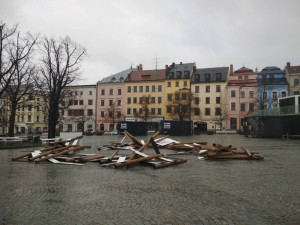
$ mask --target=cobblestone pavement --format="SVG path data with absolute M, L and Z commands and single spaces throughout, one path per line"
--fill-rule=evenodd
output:
M 200 160 L 195 156 L 182 156 L 188 159 L 187 163 L 161 169 L 154 169 L 148 166 L 138 166 L 120 169 L 102 168 L 96 163 L 88 163 L 82 166 L 60 165 L 43 162 L 38 164 L 17 161 L 11 162 L 12 157 L 23 153 L 29 149 L 0 150 L 0 224 L 27 224 L 34 225 L 43 224 L 135 224 L 139 225 L 170 224 L 253 224 L 259 225 L 266 224 L 300 224 L 300 165 L 300 140 L 264 139 L 248 138 L 237 135 L 201 135 L 192 137 L 178 137 L 177 140 L 198 141 L 208 141 L 208 143 L 231 144 L 238 147 L 245 146 L 250 150 L 256 150 L 266 157 L 264 161 L 235 160 L 219 161 L 208 161 Z M 92 136 L 83 138 L 84 144 L 95 146 L 114 141 L 120 141 L 121 136 Z M 90 153 L 99 153 L 94 149 L 84 151 Z M 112 155 L 111 151 L 101 151 L 107 155 Z M 148 149 L 144 152 L 152 153 L 153 149 Z M 162 152 L 173 152 L 167 149 Z

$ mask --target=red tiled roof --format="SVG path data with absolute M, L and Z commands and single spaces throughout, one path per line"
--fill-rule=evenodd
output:
M 160 70 L 150 70 L 134 71 L 127 77 L 126 82 L 131 81 L 141 81 L 150 80 L 152 81 L 157 80 L 161 80 L 165 78 L 166 74 L 166 70 L 164 69 Z
M 244 74 L 242 75 L 252 74 L 256 74 L 256 73 L 252 71 L 254 70 L 245 67 L 243 65 L 243 67 L 235 71 L 233 75 L 239 75 Z
M 289 74 L 298 73 L 300 73 L 300 66 L 289 66 L 291 67 L 286 67 L 287 70 Z

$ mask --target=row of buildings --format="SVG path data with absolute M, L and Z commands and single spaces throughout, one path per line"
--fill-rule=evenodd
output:
M 61 111 L 62 120 L 57 128 L 62 131 L 73 131 L 91 129 L 98 131 L 106 131 L 116 129 L 117 122 L 122 120 L 133 121 L 147 121 L 149 129 L 157 130 L 161 120 L 192 120 L 195 126 L 209 130 L 226 129 L 239 130 L 242 125 L 242 121 L 244 117 L 261 109 L 277 107 L 278 98 L 300 94 L 300 66 L 292 66 L 288 62 L 283 70 L 277 67 L 266 67 L 260 71 L 254 70 L 244 67 L 234 70 L 233 65 L 227 67 L 197 68 L 195 63 L 181 63 L 166 65 L 164 69 L 144 70 L 141 64 L 136 68 L 130 68 L 105 78 L 93 85 L 80 85 L 67 87 L 72 97 L 69 108 Z

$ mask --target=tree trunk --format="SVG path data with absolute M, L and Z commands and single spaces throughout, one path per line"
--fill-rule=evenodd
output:
M 48 119 L 48 138 L 55 138 L 56 125 L 57 125 L 58 120 L 59 116 L 57 115 L 59 115 L 58 108 L 55 104 L 54 102 L 54 104 L 50 104 L 49 114 Z
M 14 137 L 14 127 L 15 123 L 16 109 L 16 105 L 15 107 L 13 103 L 12 105 L 11 108 L 11 113 L 9 117 L 9 128 L 8 133 L 9 137 Z

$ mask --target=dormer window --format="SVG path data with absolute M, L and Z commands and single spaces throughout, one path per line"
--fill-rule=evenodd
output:
M 205 74 L 205 81 L 208 81 L 206 82 L 210 81 L 210 74 Z
M 176 78 L 180 78 L 178 79 L 182 78 L 182 72 L 180 71 L 176 71 Z
M 216 81 L 221 81 L 221 73 L 216 73 Z
M 111 82 L 115 82 L 116 78 L 114 76 L 111 80 Z
M 169 78 L 174 78 L 174 72 L 169 72 L 168 75 Z
M 124 81 L 124 79 L 125 78 L 121 77 L 119 79 L 120 82 Z
M 185 78 L 189 78 L 190 74 L 190 71 L 184 71 L 184 76 Z
M 200 75 L 199 74 L 195 74 L 195 82 L 200 82 Z

